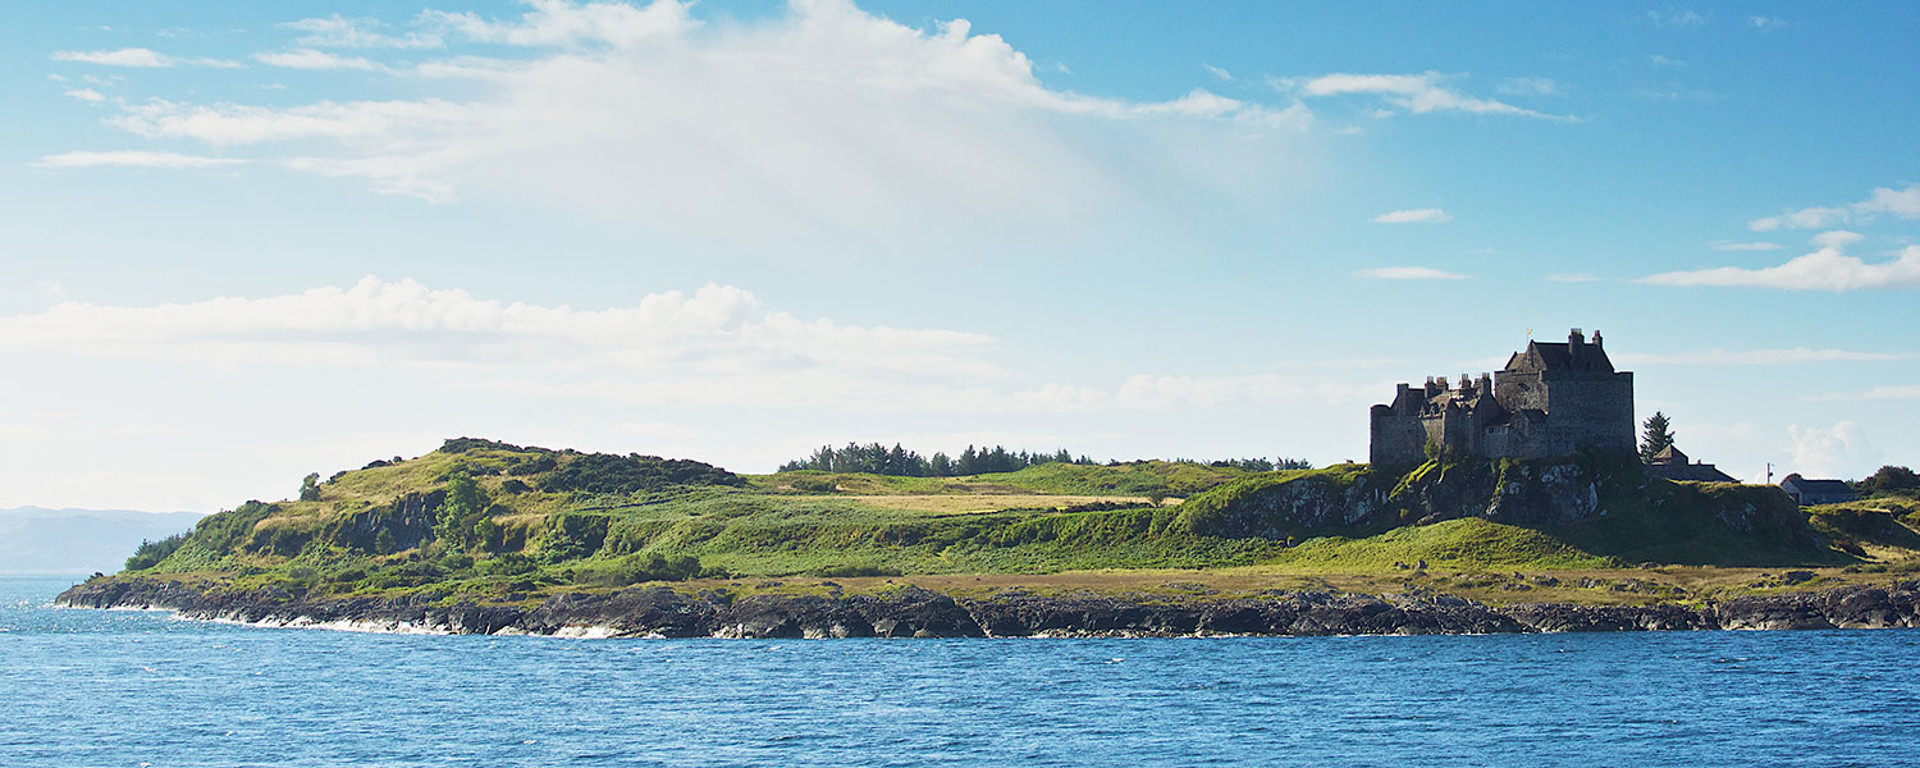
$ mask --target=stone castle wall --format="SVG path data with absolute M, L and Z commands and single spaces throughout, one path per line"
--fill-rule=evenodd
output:
M 1392 403 L 1373 406 L 1370 412 L 1370 461 L 1377 464 L 1419 463 L 1435 448 L 1466 456 L 1536 459 L 1566 456 L 1584 450 L 1631 452 L 1635 447 L 1632 373 L 1613 371 L 1596 334 L 1591 345 L 1576 330 L 1565 345 L 1530 343 L 1526 352 L 1515 355 L 1504 370 L 1476 381 L 1463 380 L 1457 389 L 1443 379 L 1431 379 L 1424 388 L 1401 384 Z

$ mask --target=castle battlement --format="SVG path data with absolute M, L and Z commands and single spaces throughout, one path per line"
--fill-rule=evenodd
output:
M 1566 343 L 1530 341 L 1524 351 L 1514 353 L 1501 371 L 1471 378 L 1463 372 L 1456 387 L 1446 376 L 1429 376 L 1421 389 L 1399 383 L 1392 403 L 1372 406 L 1370 460 L 1377 464 L 1402 464 L 1422 462 L 1433 449 L 1466 456 L 1526 458 L 1551 458 L 1586 450 L 1631 452 L 1635 449 L 1632 373 L 1614 370 L 1597 330 L 1589 343 L 1580 329 L 1572 329 Z

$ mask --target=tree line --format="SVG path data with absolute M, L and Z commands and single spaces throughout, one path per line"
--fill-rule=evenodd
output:
M 897 443 L 890 447 L 880 443 L 861 444 L 850 442 L 843 447 L 823 446 L 805 458 L 789 461 L 779 467 L 780 472 L 806 470 L 916 477 L 954 477 L 1017 471 L 1029 467 L 1052 463 L 1100 466 L 1119 466 L 1123 463 L 1116 460 L 1097 462 L 1085 455 L 1075 456 L 1064 448 L 1051 452 L 1012 451 L 998 444 L 990 448 L 969 446 L 956 457 L 938 451 L 926 457 Z M 1285 458 L 1269 459 L 1257 457 L 1245 459 L 1228 459 L 1207 462 L 1179 459 L 1175 462 L 1234 468 L 1260 472 L 1282 469 L 1311 469 L 1309 461 Z

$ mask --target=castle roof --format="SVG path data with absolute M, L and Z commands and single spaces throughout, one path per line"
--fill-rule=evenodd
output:
M 1599 344 L 1530 341 L 1527 350 L 1513 355 L 1507 364 L 1506 371 L 1574 371 L 1611 373 L 1616 370 L 1603 349 Z
M 1652 458 L 1652 463 L 1663 463 L 1684 465 L 1689 463 L 1688 457 L 1674 446 L 1670 445 L 1656 453 Z

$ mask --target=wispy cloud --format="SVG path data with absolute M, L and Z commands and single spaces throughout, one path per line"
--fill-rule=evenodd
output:
M 1643 278 L 1641 282 L 1660 285 L 1754 287 L 1801 291 L 1816 290 L 1836 292 L 1858 290 L 1920 287 L 1920 245 L 1909 245 L 1889 262 L 1869 263 L 1844 253 L 1846 247 L 1863 239 L 1858 233 L 1839 230 L 1821 234 L 1813 239 L 1817 250 L 1776 266 L 1759 269 L 1729 267 L 1662 273 Z
M 1831 428 L 1805 427 L 1795 424 L 1788 428 L 1793 447 L 1792 468 L 1805 475 L 1835 477 L 1860 477 L 1873 470 L 1884 455 L 1872 445 L 1860 425 L 1852 421 L 1839 421 Z
M 179 58 L 159 53 L 150 49 L 129 47 L 111 50 L 87 51 L 60 51 L 52 54 L 51 58 L 56 61 L 83 63 L 105 66 L 136 68 L 170 68 L 180 66 L 223 68 L 237 68 L 245 66 L 237 61 L 209 58 Z
M 1396 266 L 1362 270 L 1356 274 L 1366 278 L 1384 280 L 1457 280 L 1468 279 L 1467 275 L 1454 273 L 1428 267 L 1410 266 Z
M 1814 401 L 1872 400 L 1895 399 L 1920 399 L 1920 383 L 1911 385 L 1888 385 L 1876 386 L 1862 392 L 1840 393 L 1816 396 L 1807 399 Z
M 69 90 L 65 91 L 65 95 L 72 98 L 83 101 L 96 103 L 104 101 L 106 97 L 98 91 L 88 88 Z
M 1552 79 L 1541 77 L 1515 77 L 1502 80 L 1495 90 L 1503 95 L 1516 96 L 1555 96 L 1564 94 L 1564 86 Z
M 67 301 L 38 314 L 0 318 L 0 353 L 47 352 L 88 357 L 195 363 L 218 367 L 280 365 L 316 369 L 400 369 L 447 374 L 462 388 L 548 397 L 578 397 L 666 405 L 810 405 L 847 408 L 1003 412 L 1072 412 L 1352 401 L 1366 396 L 1352 382 L 1322 374 L 1264 373 L 1232 375 L 1136 374 L 1110 386 L 1052 383 L 1021 386 L 987 356 L 996 340 L 983 334 L 946 330 L 851 326 L 824 319 L 805 320 L 768 307 L 745 289 L 710 284 L 692 293 L 670 291 L 648 294 L 629 306 L 587 310 L 485 299 L 457 289 L 433 289 L 410 280 L 386 281 L 370 276 L 349 287 L 328 287 L 266 298 L 226 298 L 153 306 L 106 306 Z
M 471 188 L 527 197 L 586 216 L 641 221 L 664 236 L 752 240 L 752 246 L 790 248 L 797 242 L 884 243 L 954 231 L 1093 228 L 1106 212 L 1136 204 L 1130 186 L 1184 184 L 1197 194 L 1273 194 L 1251 182 L 1247 158 L 1276 168 L 1289 162 L 1293 138 L 1314 125 L 1313 112 L 1293 99 L 1269 105 L 1197 89 L 1164 102 L 1098 98 L 1048 86 L 1029 58 L 995 34 L 978 34 L 962 19 L 921 31 L 862 11 L 847 2 L 794 2 L 782 17 L 705 30 L 679 1 L 640 4 L 537 2 L 518 15 L 496 18 L 469 13 L 425 12 L 416 28 L 448 45 L 476 43 L 525 47 L 506 56 L 447 56 L 395 73 L 418 98 L 263 105 L 162 99 L 126 103 L 108 123 L 142 137 L 260 148 L 254 156 L 303 173 L 365 180 L 378 191 L 444 202 Z M 319 46 L 400 46 L 363 22 L 328 18 L 298 22 L 306 52 L 263 55 L 262 62 L 282 66 L 362 66 Z
M 1729 252 L 1758 252 L 1780 250 L 1786 246 L 1772 242 L 1745 242 L 1715 241 L 1708 244 L 1713 250 Z
M 270 66 L 303 70 L 376 70 L 376 65 L 367 59 L 360 57 L 345 57 L 309 48 L 282 52 L 260 53 L 254 55 L 253 59 Z
M 1787 27 L 1790 23 L 1781 18 L 1755 15 L 1748 18 L 1749 24 L 1755 29 L 1762 31 L 1771 31 Z
M 243 159 L 211 157 L 165 152 L 131 150 L 114 151 L 76 151 L 42 157 L 32 165 L 44 168 L 144 168 L 168 170 L 182 170 L 205 169 L 238 165 L 250 162 Z
M 446 44 L 441 35 L 429 32 L 412 31 L 397 35 L 390 35 L 381 31 L 382 25 L 376 21 L 365 19 L 349 19 L 336 14 L 329 17 L 304 19 L 279 25 L 281 28 L 301 31 L 307 33 L 294 40 L 297 45 L 316 48 L 383 48 L 416 49 L 441 48 Z
M 1874 189 L 1867 199 L 1839 207 L 1809 207 L 1751 221 L 1748 226 L 1752 231 L 1765 232 L 1786 229 L 1811 229 L 1872 220 L 1876 214 L 1888 214 L 1904 219 L 1920 219 L 1920 184 L 1913 184 L 1900 189 L 1882 187 Z
M 1460 112 L 1519 116 L 1570 121 L 1575 118 L 1545 114 L 1496 100 L 1471 97 L 1445 86 L 1446 76 L 1438 72 L 1430 71 L 1418 74 L 1330 74 L 1304 80 L 1282 79 L 1273 81 L 1276 87 L 1306 98 L 1320 98 L 1345 95 L 1377 95 L 1393 108 L 1415 114 L 1434 112 Z
M 1230 82 L 1234 80 L 1233 75 L 1226 69 L 1203 63 L 1202 66 L 1206 71 L 1223 81 Z
M 1708 17 L 1694 10 L 1669 8 L 1664 10 L 1652 10 L 1647 12 L 1648 17 L 1653 24 L 1660 27 L 1674 29 L 1694 28 L 1704 26 L 1710 21 Z
M 1452 221 L 1452 216 L 1440 208 L 1422 208 L 1416 209 L 1397 210 L 1381 214 L 1371 220 L 1375 223 L 1397 224 L 1412 223 L 1444 223 Z
M 1862 363 L 1908 361 L 1920 358 L 1914 354 L 1831 349 L 1792 348 L 1787 349 L 1733 350 L 1715 348 L 1703 351 L 1663 353 L 1624 353 L 1614 357 L 1623 364 L 1687 365 L 1752 365 L 1757 366 L 1852 362 Z

